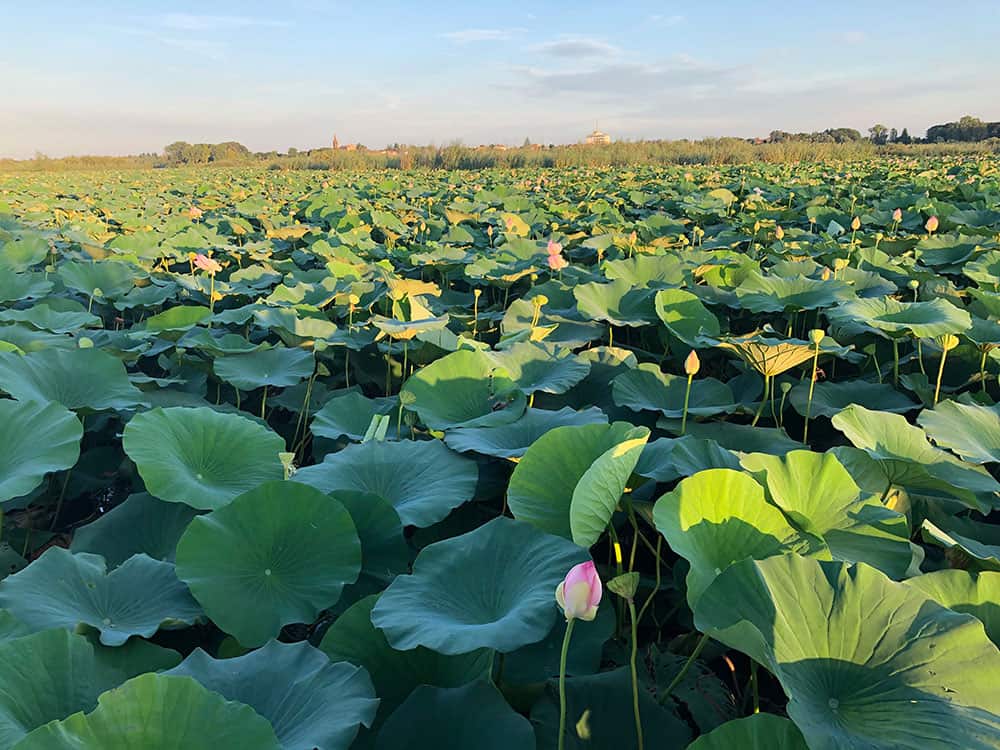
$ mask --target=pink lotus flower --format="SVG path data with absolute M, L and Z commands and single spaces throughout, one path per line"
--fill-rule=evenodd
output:
M 564 613 L 567 621 L 578 619 L 589 621 L 594 620 L 602 597 L 603 587 L 595 566 L 591 560 L 573 567 L 557 587 L 555 593 L 556 601 Z
M 560 254 L 556 253 L 557 254 L 549 254 L 547 261 L 549 268 L 554 271 L 560 271 L 569 265 L 568 261 Z
M 937 216 L 931 216 L 925 224 L 925 228 L 927 232 L 932 233 L 937 230 L 939 224 L 939 220 Z
M 549 239 L 547 246 L 547 251 L 548 255 L 556 255 L 562 253 L 562 245 Z
M 217 272 L 222 270 L 222 266 L 215 260 L 203 254 L 200 253 L 195 256 L 194 261 L 195 267 L 208 273 L 209 274 L 214 276 Z
M 902 211 L 900 208 L 896 208 L 893 213 L 892 216 L 893 221 L 899 223 L 902 219 Z

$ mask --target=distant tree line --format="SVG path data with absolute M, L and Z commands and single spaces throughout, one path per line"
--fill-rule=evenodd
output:
M 943 142 L 973 142 L 985 140 L 992 138 L 1000 138 L 1000 122 L 985 122 L 978 118 L 966 115 L 957 121 L 933 126 L 928 128 L 925 141 L 930 143 Z
M 768 141 L 772 143 L 797 142 L 818 143 L 848 143 L 864 140 L 862 135 L 857 129 L 840 127 L 842 128 L 829 128 L 825 130 L 808 133 L 804 132 L 794 133 L 778 130 L 773 131 L 769 134 Z
M 206 164 L 216 162 L 234 162 L 248 160 L 251 156 L 251 151 L 244 145 L 234 141 L 230 141 L 216 144 L 199 143 L 193 144 L 182 141 L 178 141 L 167 145 L 164 149 L 164 155 L 165 163 L 169 165 L 183 165 Z

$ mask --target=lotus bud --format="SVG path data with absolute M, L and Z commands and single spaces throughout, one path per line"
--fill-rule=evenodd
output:
M 859 218 L 856 216 L 852 219 L 851 226 L 851 230 L 856 231 L 861 228 L 861 223 Z
M 555 598 L 567 621 L 578 619 L 589 621 L 594 620 L 603 594 L 603 587 L 595 566 L 591 560 L 572 567 L 563 580 L 557 587 L 555 593 Z
M 874 236 L 877 243 L 882 241 L 884 238 L 884 233 L 880 232 L 876 232 Z
M 474 288 L 473 293 L 474 297 L 478 299 L 481 295 L 483 291 L 479 288 Z
M 946 334 L 938 337 L 938 342 L 944 351 L 949 351 L 958 346 L 959 342 L 958 336 L 954 334 Z
M 844 258 L 836 258 L 833 263 L 834 271 L 838 272 L 848 267 L 849 263 L 848 259 Z
M 549 299 L 544 295 L 537 295 L 532 300 L 535 306 L 539 307 L 543 306 L 549 302 Z
M 809 222 L 810 224 L 814 224 L 818 221 L 817 220 L 815 216 L 810 216 L 809 218 Z
M 818 346 L 822 342 L 825 337 L 825 331 L 821 329 L 811 329 L 809 332 L 809 340 L 814 346 Z
M 753 224 L 753 229 L 754 235 L 758 233 L 760 229 L 760 225 L 759 221 L 755 221 L 754 226 Z
M 900 208 L 896 208 L 893 212 L 892 217 L 893 221 L 897 223 L 901 222 L 902 218 L 902 211 Z
M 782 240 L 785 234 L 783 228 L 779 225 L 777 225 L 774 232 L 776 240 Z
M 824 268 L 821 274 L 821 280 L 828 281 L 831 277 L 831 270 L 828 268 Z
M 934 233 L 938 228 L 939 224 L 939 220 L 937 216 L 932 216 L 925 222 L 925 228 L 928 233 Z
M 699 372 L 700 368 L 700 360 L 696 352 L 693 348 L 686 358 L 684 364 L 684 370 L 686 375 L 693 376 Z
M 492 237 L 494 232 L 493 227 L 492 225 L 489 225 L 487 229 L 487 236 Z
M 360 297 L 355 294 L 350 294 L 348 300 L 351 305 L 356 305 L 360 303 Z

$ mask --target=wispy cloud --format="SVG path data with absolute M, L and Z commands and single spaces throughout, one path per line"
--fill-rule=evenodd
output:
M 868 39 L 866 32 L 859 30 L 847 30 L 836 35 L 836 39 L 841 42 L 848 45 L 858 45 L 864 43 Z
M 674 14 L 675 15 L 654 14 L 649 17 L 649 21 L 654 24 L 662 26 L 675 26 L 681 23 L 685 20 L 685 16 Z
M 477 42 L 508 40 L 522 29 L 465 29 L 444 33 L 442 36 L 454 42 L 461 44 L 465 44 Z
M 614 56 L 620 53 L 620 49 L 614 45 L 598 40 L 578 37 L 576 38 L 567 38 L 555 40 L 536 45 L 531 49 L 542 54 L 558 57 L 575 59 Z
M 275 19 L 236 15 L 222 15 L 179 13 L 165 13 L 153 17 L 154 24 L 171 30 L 195 32 L 220 31 L 228 29 L 256 27 L 273 28 L 285 28 L 292 25 L 286 21 Z

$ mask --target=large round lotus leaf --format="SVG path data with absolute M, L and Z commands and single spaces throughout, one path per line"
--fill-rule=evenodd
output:
M 688 291 L 680 289 L 668 289 L 657 292 L 655 299 L 656 314 L 671 333 L 689 346 L 693 346 L 701 335 L 718 336 L 720 332 L 719 320 L 702 303 L 697 296 Z
M 27 232 L 10 240 L 0 243 L 0 267 L 6 273 L 13 271 L 24 271 L 44 260 L 51 250 L 45 236 L 39 234 Z
M 748 474 L 730 469 L 709 469 L 682 480 L 673 491 L 662 496 L 653 507 L 653 518 L 656 528 L 663 534 L 671 549 L 691 564 L 687 577 L 687 598 L 692 608 L 709 584 L 732 563 L 746 558 L 759 559 L 802 548 L 802 537 L 788 523 L 780 510 L 766 501 L 763 487 Z
M 993 675 L 1000 674 L 1000 652 L 987 638 L 981 622 L 938 605 L 907 584 L 895 583 L 871 566 L 819 561 L 790 554 L 759 560 L 745 560 L 725 570 L 700 598 L 694 615 L 697 628 L 765 665 L 777 678 L 790 699 L 786 710 L 813 750 L 864 748 L 883 750 L 962 747 L 979 750 L 993 749 L 1000 734 L 1000 685 Z
M 924 409 L 916 420 L 937 445 L 950 449 L 967 461 L 978 464 L 993 462 L 1000 462 L 1000 412 L 997 408 L 968 404 L 963 404 L 952 401 L 943 401 L 932 409 Z
M 334 662 L 346 661 L 365 668 L 370 676 L 380 699 L 379 714 L 381 721 L 419 685 L 432 685 L 444 687 L 456 687 L 486 676 L 491 662 L 489 650 L 483 649 L 459 655 L 447 655 L 421 647 L 403 651 L 392 648 L 381 631 L 372 624 L 371 614 L 378 597 L 373 595 L 357 602 L 338 617 L 325 633 L 319 648 Z
M 857 404 L 867 408 L 896 413 L 903 413 L 918 408 L 917 404 L 888 384 L 873 383 L 859 380 L 850 380 L 838 382 L 826 381 L 815 383 L 811 411 L 811 417 L 830 417 L 852 404 Z M 809 387 L 807 383 L 799 383 L 788 393 L 788 400 L 799 414 L 805 415 L 807 407 Z
M 296 481 L 313 486 L 326 493 L 342 490 L 365 492 L 384 498 L 392 504 L 404 525 L 426 527 L 444 519 L 452 510 L 473 497 L 478 479 L 478 468 L 475 462 L 456 454 L 438 441 L 405 441 L 390 442 L 371 441 L 348 446 L 339 452 L 327 456 L 322 463 L 301 469 L 295 475 Z
M 342 490 L 335 493 L 331 496 L 343 504 L 350 514 L 361 544 L 362 568 L 356 583 L 350 586 L 351 601 L 370 594 L 380 592 L 399 574 L 406 572 L 411 560 L 410 548 L 404 537 L 403 526 L 396 511 L 389 502 L 380 497 L 367 493 Z
M 809 750 L 801 733 L 794 723 L 786 718 L 764 713 L 758 713 L 750 716 L 729 721 L 710 732 L 698 738 L 688 746 L 688 750 Z
M 496 687 L 486 681 L 479 681 L 457 688 L 443 688 L 424 685 L 419 687 L 389 717 L 379 732 L 375 744 L 376 750 L 468 750 L 473 747 L 482 750 L 508 750 L 512 748 L 534 748 L 535 736 L 530 722 L 511 708 Z
M 815 347 L 808 341 L 796 339 L 781 339 L 755 332 L 741 337 L 729 338 L 718 342 L 717 346 L 734 352 L 745 362 L 766 377 L 773 377 L 781 374 L 794 367 L 810 360 L 815 354 Z M 820 355 L 829 355 L 842 356 L 849 351 L 849 347 L 841 347 L 828 337 L 820 346 Z
M 982 468 L 963 463 L 950 454 L 931 445 L 922 429 L 911 424 L 901 415 L 869 410 L 853 404 L 832 417 L 833 426 L 845 434 L 852 443 L 875 461 L 883 472 L 888 483 L 909 488 L 939 490 L 960 499 L 971 507 L 986 512 L 993 503 L 993 494 L 1000 491 L 1000 485 Z
M 9 748 L 31 731 L 51 721 L 59 720 L 79 711 L 89 711 L 95 707 L 100 694 L 141 673 L 173 667 L 180 659 L 179 653 L 136 639 L 116 650 L 95 646 L 85 637 L 65 630 L 55 629 L 0 643 L 0 746 Z
M 463 654 L 487 647 L 505 653 L 544 638 L 553 625 L 557 611 L 552 592 L 571 567 L 590 558 L 584 551 L 570 542 L 542 532 L 527 523 L 499 517 L 470 532 L 423 548 L 415 562 L 412 575 L 398 577 L 384 592 L 372 612 L 372 623 L 384 631 L 393 648 L 408 649 L 423 646 L 447 654 Z
M 533 408 L 527 409 L 521 418 L 509 424 L 491 427 L 457 428 L 445 433 L 444 442 L 455 451 L 472 452 L 503 458 L 519 458 L 543 435 L 558 427 L 594 424 L 607 424 L 607 416 L 599 409 L 594 407 L 578 410 L 565 407 L 557 411 L 551 411 Z
M 70 547 L 71 551 L 98 554 L 104 557 L 110 567 L 118 566 L 133 555 L 142 553 L 158 560 L 173 561 L 176 544 L 191 520 L 198 512 L 183 504 L 163 502 L 146 493 L 137 493 L 130 496 L 122 503 L 92 522 L 76 529 Z
M 217 377 L 242 390 L 252 390 L 262 386 L 283 387 L 292 386 L 312 375 L 315 365 L 312 352 L 304 349 L 280 347 L 282 348 L 259 349 L 249 353 L 218 357 L 212 365 Z
M 208 407 L 169 407 L 138 414 L 126 425 L 123 436 L 123 449 L 135 463 L 148 491 L 161 500 L 182 503 L 198 509 L 214 509 L 224 506 L 237 496 L 267 481 L 282 478 L 283 470 L 278 454 L 285 450 L 284 440 L 266 427 L 250 419 L 234 414 L 218 412 Z
M 929 519 L 924 519 L 921 529 L 921 535 L 924 540 L 946 549 L 961 551 L 966 556 L 963 560 L 970 568 L 996 571 L 1000 571 L 1000 526 L 956 517 L 950 517 L 939 520 L 940 526 Z
M 356 391 L 350 391 L 332 397 L 324 404 L 323 408 L 316 412 L 310 428 L 316 436 L 337 439 L 344 437 L 356 441 L 362 441 L 374 417 L 388 415 L 398 409 L 398 398 L 369 398 Z M 396 436 L 396 420 L 392 420 L 388 432 L 390 438 Z
M 590 362 L 575 355 L 571 350 L 537 342 L 519 342 L 503 351 L 492 355 L 498 367 L 505 370 L 520 390 L 529 395 L 537 391 L 555 394 L 564 393 L 588 375 L 590 370 Z
M 243 646 L 256 647 L 279 634 L 282 626 L 292 623 L 311 623 L 320 611 L 337 603 L 344 585 L 356 581 L 361 567 L 361 546 L 351 516 L 341 503 L 312 488 L 295 482 L 278 481 L 265 483 L 209 514 L 193 519 L 177 545 L 177 575 L 187 584 L 208 615 L 221 629 L 235 637 Z
M 637 411 L 659 411 L 667 417 L 682 418 L 684 411 L 685 393 L 687 389 L 687 377 L 663 373 L 656 364 L 642 364 L 637 368 L 623 373 L 613 380 L 613 396 L 616 404 Z M 733 411 L 738 407 L 730 387 L 712 377 L 692 380 L 688 404 L 688 416 L 708 416 Z
M 63 628 L 74 629 L 80 625 L 88 625 L 100 631 L 100 640 L 105 645 L 120 646 L 132 635 L 151 637 L 163 625 L 192 624 L 201 614 L 201 609 L 175 574 L 173 565 L 141 555 L 134 556 L 108 573 L 103 558 L 89 554 L 74 554 L 62 548 L 51 547 L 28 567 L 0 582 L 0 606 L 34 629 Z
M 67 469 L 75 465 L 79 457 L 83 426 L 74 414 L 56 403 L 25 402 L 6 399 L 0 401 L 0 503 L 29 493 L 40 485 L 47 473 Z
M 719 444 L 712 440 L 686 435 L 677 439 L 661 438 L 647 444 L 634 470 L 636 474 L 664 483 L 695 474 L 706 469 L 717 468 L 740 469 L 739 458 L 732 452 L 723 448 Z
M 356 735 L 359 725 L 371 726 L 378 704 L 371 681 L 364 669 L 345 663 L 331 663 L 325 654 L 304 642 L 289 644 L 269 641 L 264 647 L 240 657 L 225 659 L 214 659 L 200 649 L 196 649 L 179 665 L 165 674 L 192 677 L 206 688 L 228 700 L 248 705 L 270 722 L 283 750 L 347 750 Z
M 843 281 L 810 279 L 802 276 L 787 278 L 772 275 L 764 276 L 759 273 L 750 273 L 734 291 L 742 309 L 758 313 L 770 313 L 788 311 L 796 311 L 832 307 L 852 299 L 854 295 L 849 285 Z
M 932 338 L 946 334 L 962 333 L 971 327 L 971 317 L 969 313 L 941 297 L 925 302 L 902 302 L 890 297 L 851 300 L 827 311 L 828 316 L 834 324 L 848 331 L 869 329 L 891 338 L 899 338 L 910 335 L 920 338 Z
M 98 262 L 64 261 L 58 265 L 57 274 L 65 286 L 86 296 L 94 295 L 95 297 L 118 298 L 133 288 L 136 279 L 141 277 L 137 268 L 126 263 L 110 261 Z M 100 294 L 95 294 L 95 290 L 100 290 Z
M 622 494 L 649 436 L 649 429 L 621 422 L 608 425 L 601 424 L 561 427 L 547 432 L 528 449 L 514 470 L 508 489 L 508 504 L 515 517 L 526 521 L 547 532 L 568 538 L 585 547 L 591 546 L 605 529 Z
M 565 750 L 619 750 L 638 747 L 633 714 L 631 677 L 628 668 L 620 668 L 615 670 L 587 676 L 566 679 L 566 727 Z M 648 691 L 639 687 L 639 708 L 645 748 L 684 748 L 691 737 L 691 729 L 670 710 L 659 705 Z M 549 682 L 543 695 L 531 709 L 531 719 L 536 728 L 537 750 L 554 750 L 558 747 L 559 707 L 557 684 L 555 680 Z M 577 727 L 586 728 L 587 738 L 581 738 Z
M 748 424 L 716 421 L 694 422 L 688 421 L 686 435 L 714 442 L 725 449 L 736 452 L 764 452 L 776 455 L 783 455 L 789 451 L 802 448 L 803 444 L 793 439 L 781 428 L 754 427 Z M 673 420 L 665 423 L 661 420 L 657 426 L 669 428 L 679 431 L 679 420 Z
M 606 322 L 612 325 L 638 327 L 657 321 L 654 300 L 656 290 L 652 289 L 634 288 L 630 282 L 623 278 L 609 283 L 590 283 L 578 284 L 573 287 L 573 294 L 576 299 L 579 312 L 587 319 Z
M 76 713 L 61 721 L 51 723 L 36 730 L 15 746 L 17 750 L 178 750 L 220 750 L 224 748 L 245 748 L 249 750 L 283 750 L 269 722 L 248 706 L 228 701 L 218 694 L 211 692 L 189 677 L 145 674 L 101 695 L 96 709 L 90 713 Z
M 905 581 L 907 585 L 914 587 L 938 603 L 955 611 L 972 615 L 981 621 L 987 634 L 994 643 L 1000 646 L 1000 572 L 986 571 L 975 573 L 964 570 L 942 570 L 916 576 Z
M 59 304 L 68 300 L 50 299 L 40 302 L 27 309 L 11 309 L 0 311 L 0 322 L 19 322 L 28 324 L 34 328 L 58 334 L 70 333 L 86 328 L 96 328 L 101 326 L 101 319 L 83 309 L 75 309 L 75 302 L 70 305 Z
M 77 349 L 47 349 L 21 356 L 11 353 L 0 353 L 0 387 L 19 400 L 34 400 L 43 403 L 55 401 L 70 409 L 130 409 L 144 402 L 144 394 L 129 381 L 124 365 L 117 357 L 97 349 Z
M 135 330 L 139 330 L 159 333 L 187 331 L 212 316 L 209 307 L 199 306 L 186 306 L 182 305 L 174 307 L 145 319 Z
M 784 458 L 765 454 L 748 454 L 742 458 L 742 465 L 764 483 L 770 498 L 798 528 L 825 541 L 834 559 L 849 562 L 866 562 L 895 579 L 903 578 L 910 569 L 914 553 L 909 541 L 909 526 L 906 516 L 886 507 L 874 496 L 862 496 L 861 491 L 848 472 L 832 453 L 825 454 L 802 450 L 789 452 Z
M 497 367 L 490 355 L 483 352 L 463 349 L 449 354 L 418 370 L 404 384 L 400 397 L 405 405 L 417 412 L 422 422 L 431 429 L 442 430 L 457 427 L 493 426 L 514 421 L 522 415 L 526 406 L 526 398 L 504 369 Z
M 49 293 L 54 286 L 52 282 L 46 279 L 46 275 L 39 272 L 15 273 L 7 273 L 0 274 L 0 302 L 6 303 L 43 297 Z

